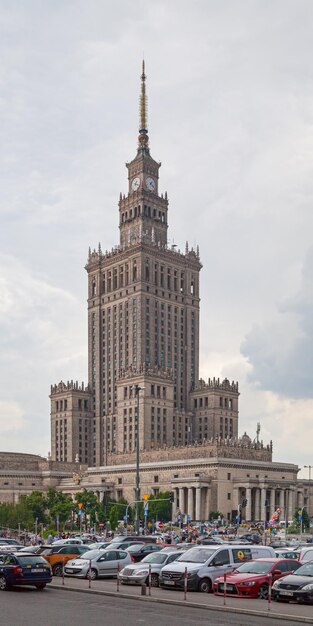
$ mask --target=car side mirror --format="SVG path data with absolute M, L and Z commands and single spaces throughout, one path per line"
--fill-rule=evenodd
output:
M 276 568 L 273 572 L 273 575 L 276 576 L 280 576 L 282 574 L 281 570 L 277 569 Z

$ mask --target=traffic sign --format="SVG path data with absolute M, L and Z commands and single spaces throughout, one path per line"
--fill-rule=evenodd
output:
M 78 505 L 77 505 L 79 509 L 82 509 L 83 507 L 83 503 L 78 503 Z
M 100 522 L 99 525 L 100 528 L 103 528 L 104 527 L 104 523 L 102 522 Z
M 80 509 L 78 509 L 77 513 L 79 514 L 77 515 L 82 515 L 82 510 Z
M 149 499 L 150 495 L 151 494 L 144 494 L 143 497 L 144 500 L 147 501 Z
M 164 524 L 161 520 L 159 523 L 158 521 L 158 526 L 159 528 L 163 528 L 164 526 Z

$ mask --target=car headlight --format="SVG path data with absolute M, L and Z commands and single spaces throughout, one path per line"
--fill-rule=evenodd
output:
M 241 582 L 237 585 L 240 586 L 251 586 L 255 585 L 255 581 L 248 581 L 246 582 Z
M 273 583 L 272 588 L 276 589 L 279 588 L 280 584 L 279 585 L 279 580 L 277 580 Z
M 310 583 L 306 585 L 301 588 L 302 591 L 313 591 L 313 583 Z
M 140 577 L 146 575 L 150 574 L 149 573 L 149 570 L 140 570 L 136 572 L 132 575 Z
M 188 579 L 189 578 L 190 578 L 197 575 L 197 574 L 199 570 L 194 571 L 190 572 L 187 574 Z

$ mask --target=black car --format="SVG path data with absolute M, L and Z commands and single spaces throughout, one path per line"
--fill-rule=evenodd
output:
M 274 582 L 272 589 L 272 597 L 274 600 L 283 602 L 296 601 L 300 603 L 313 603 L 313 562 L 309 562 L 304 565 L 300 566 L 294 573 L 286 576 Z
M 34 586 L 41 591 L 46 585 L 52 581 L 52 574 L 50 566 L 44 558 L 35 554 L 17 553 L 12 554 L 4 553 L 0 553 L 0 591 L 4 591 L 15 585 L 29 585 Z
M 156 552 L 161 550 L 163 546 L 154 543 L 148 544 L 139 544 L 138 545 L 134 544 L 128 548 L 127 549 L 126 551 L 131 555 L 133 562 L 137 562 L 141 561 L 144 557 L 151 553 Z

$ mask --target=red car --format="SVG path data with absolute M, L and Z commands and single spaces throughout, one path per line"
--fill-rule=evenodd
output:
M 272 582 L 282 577 L 292 573 L 302 565 L 297 561 L 293 559 L 265 558 L 261 558 L 254 561 L 248 561 L 239 566 L 235 571 L 231 572 L 226 575 L 226 595 L 231 596 L 267 599 L 268 595 L 270 575 L 272 575 Z M 213 590 L 216 595 L 224 595 L 224 577 L 219 577 L 214 582 Z

